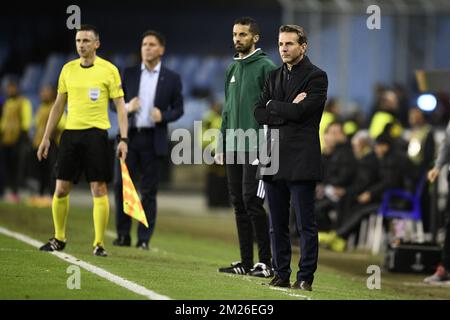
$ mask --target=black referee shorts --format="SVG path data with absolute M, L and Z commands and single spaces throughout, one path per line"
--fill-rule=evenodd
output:
M 110 153 L 108 149 L 108 134 L 106 130 L 95 128 L 81 130 L 65 130 L 62 135 L 58 152 L 57 162 L 55 166 L 56 176 L 57 179 L 78 183 L 82 173 L 84 172 L 88 182 L 92 182 L 96 181 L 109 183 L 111 180 L 111 168 Z

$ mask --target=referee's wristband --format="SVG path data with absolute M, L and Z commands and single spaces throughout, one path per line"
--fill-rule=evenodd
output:
M 120 137 L 119 140 L 119 142 L 124 142 L 128 144 L 129 139 L 126 137 Z

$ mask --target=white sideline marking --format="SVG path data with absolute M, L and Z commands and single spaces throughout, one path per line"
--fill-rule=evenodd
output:
M 105 235 L 111 238 L 115 238 L 116 236 L 116 235 L 113 231 L 107 230 L 105 231 Z
M 408 286 L 423 287 L 427 287 L 429 288 L 434 286 L 435 287 L 450 287 L 450 281 L 444 281 L 440 282 L 433 282 L 429 283 L 419 282 L 403 282 L 403 285 Z
M 311 297 L 310 297 L 303 295 L 291 293 L 290 294 L 289 289 L 285 288 L 269 287 L 269 288 L 273 290 L 282 292 L 289 296 L 295 297 L 299 297 L 304 299 L 307 300 L 312 300 Z
M 278 291 L 289 296 L 305 299 L 303 300 L 312 300 L 311 297 L 310 297 L 303 295 L 290 292 L 291 290 L 287 288 L 269 287 L 267 283 L 268 288 L 270 288 L 272 290 Z M 250 276 L 235 275 L 226 273 L 223 273 L 223 275 L 236 279 L 240 279 L 253 283 L 255 283 L 256 282 L 252 279 L 250 279 Z M 259 283 L 262 285 L 266 285 L 267 284 Z
M 76 265 L 109 281 L 127 289 L 128 290 L 152 300 L 170 300 L 169 297 L 159 294 L 142 286 L 113 274 L 101 268 L 81 260 L 71 255 L 60 252 L 54 251 L 50 253 L 67 262 Z M 43 243 L 20 233 L 14 232 L 0 226 L 0 233 L 7 236 L 11 237 L 37 248 L 43 245 Z

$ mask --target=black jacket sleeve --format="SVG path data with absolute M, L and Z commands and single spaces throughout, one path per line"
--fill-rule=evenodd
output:
M 421 168 L 420 169 L 420 174 L 425 174 L 427 170 L 428 170 L 432 168 L 436 150 L 435 144 L 434 135 L 433 131 L 430 131 L 430 132 L 427 136 L 425 143 L 424 150 L 424 157 Z
M 412 162 L 404 154 L 397 152 L 389 155 L 389 159 L 385 159 L 385 165 L 381 165 L 380 172 L 379 181 L 370 187 L 368 191 L 372 194 L 372 198 L 381 199 L 382 195 L 387 189 L 391 189 L 396 188 L 404 189 L 410 186 L 412 182 L 416 180 L 416 175 L 413 166 Z
M 258 102 L 255 107 L 254 114 L 256 121 L 261 125 L 281 125 L 286 122 L 280 117 L 269 113 L 266 107 L 267 102 L 271 100 L 270 89 L 270 83 L 271 79 L 270 74 L 266 79 L 263 91 Z
M 182 87 L 181 78 L 177 75 L 175 75 L 173 91 L 172 92 L 170 105 L 168 109 L 162 112 L 162 122 L 165 123 L 175 121 L 183 115 L 184 111 L 183 106 Z
M 357 167 L 358 167 L 355 179 L 347 190 L 347 194 L 359 194 L 363 192 L 368 188 L 377 182 L 378 173 L 377 175 L 378 167 L 377 160 L 375 155 L 369 154 L 362 159 L 357 162 Z
M 328 82 L 326 73 L 324 71 L 318 70 L 311 75 L 306 90 L 307 95 L 305 99 L 298 103 L 283 102 L 272 100 L 268 103 L 267 109 L 270 115 L 281 117 L 283 119 L 293 121 L 300 121 L 313 115 L 317 111 L 317 107 L 323 105 L 326 101 Z
M 352 152 L 351 147 L 341 147 L 341 148 L 335 158 L 333 159 L 336 163 L 336 170 L 333 171 L 333 175 L 329 177 L 329 181 L 326 182 L 334 186 L 346 187 L 350 185 L 354 178 L 356 172 L 357 164 Z

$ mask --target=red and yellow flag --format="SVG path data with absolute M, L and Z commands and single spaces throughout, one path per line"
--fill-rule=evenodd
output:
M 130 216 L 143 224 L 148 228 L 148 224 L 145 213 L 143 209 L 142 205 L 131 178 L 127 167 L 125 161 L 120 160 L 121 168 L 122 179 L 123 191 L 123 211 Z

